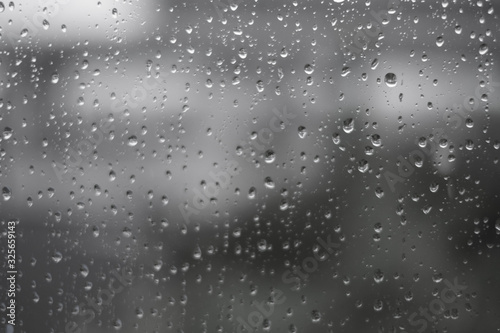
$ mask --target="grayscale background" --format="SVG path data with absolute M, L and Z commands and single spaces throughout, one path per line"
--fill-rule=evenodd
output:
M 307 0 L 132 0 L 128 1 L 2 0 L 0 4 L 0 248 L 0 332 L 94 333 L 123 332 L 500 332 L 500 132 L 499 1 Z M 7 222 L 16 222 L 16 326 L 7 325 Z

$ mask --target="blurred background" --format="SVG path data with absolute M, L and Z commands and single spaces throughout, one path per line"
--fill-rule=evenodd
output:
M 500 76 L 498 42 L 500 4 L 494 1 L 447 0 L 431 2 L 388 0 L 356 1 L 222 0 L 0 1 L 0 213 L 2 265 L 0 291 L 1 330 L 7 332 L 413 332 L 500 332 L 500 167 Z M 7 325 L 7 224 L 17 222 L 17 313 L 15 329 Z

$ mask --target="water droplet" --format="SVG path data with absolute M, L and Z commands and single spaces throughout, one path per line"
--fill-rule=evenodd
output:
M 313 73 L 314 71 L 314 69 L 312 65 L 308 64 L 304 67 L 304 69 L 305 73 L 309 75 Z
M 119 319 L 115 319 L 112 324 L 114 329 L 116 330 L 120 330 L 121 329 L 123 325 L 121 320 Z
M 249 190 L 248 194 L 248 198 L 250 199 L 254 199 L 256 195 L 256 191 L 255 187 L 251 187 Z
M 266 151 L 264 155 L 265 161 L 267 163 L 273 163 L 275 160 L 275 154 L 273 150 L 270 149 Z
M 10 188 L 6 187 L 3 187 L 2 192 L 3 199 L 4 201 L 8 201 L 11 197 L 12 196 L 12 192 L 11 192 Z
M 3 133 L 3 138 L 6 140 L 10 139 L 13 133 L 13 130 L 9 127 L 5 127 Z
M 380 283 L 383 282 L 384 278 L 384 273 L 379 269 L 377 269 L 374 273 L 374 280 L 376 283 Z
M 299 137 L 303 139 L 304 138 L 306 137 L 307 133 L 306 128 L 303 126 L 299 126 L 298 129 L 298 133 Z
M 341 76 L 344 77 L 346 77 L 351 71 L 350 67 L 344 67 L 341 72 Z
M 473 140 L 469 139 L 467 139 L 466 142 L 466 146 L 465 146 L 467 150 L 472 150 L 474 148 L 474 144 Z
M 63 257 L 61 253 L 57 251 L 54 251 L 51 257 L 52 259 L 55 263 L 59 263 L 62 259 Z
M 256 85 L 258 93 L 259 92 L 263 92 L 264 90 L 264 84 L 262 80 L 258 80 L 260 81 L 257 81 Z
M 83 264 L 80 267 L 80 274 L 83 275 L 81 276 L 85 278 L 87 277 L 89 273 L 89 269 L 87 265 Z
M 122 230 L 122 235 L 127 238 L 130 238 L 132 235 L 132 230 L 130 228 L 126 227 L 125 226 Z
M 275 188 L 275 184 L 271 177 L 266 177 L 265 180 L 265 187 L 269 189 L 273 189 Z
M 332 136 L 332 140 L 334 144 L 338 145 L 340 142 L 340 135 L 337 133 L 333 133 Z
M 287 52 L 286 48 L 283 48 L 280 53 L 281 57 L 286 58 L 288 55 L 288 50 Z
M 137 145 L 138 141 L 137 137 L 135 135 L 128 137 L 128 145 L 132 147 Z
M 59 74 L 56 72 L 52 74 L 51 78 L 51 82 L 54 84 L 58 83 L 59 79 Z
M 433 274 L 432 278 L 433 282 L 438 283 L 439 283 L 443 280 L 443 276 L 442 273 L 436 273 L 434 274 Z
M 480 47 L 479 52 L 482 56 L 483 55 L 487 53 L 489 49 L 487 45 L 488 44 L 482 44 Z
M 98 236 L 99 238 L 100 230 L 99 232 L 99 227 L 97 226 L 93 226 L 92 230 L 93 236 L 97 238 Z
M 311 319 L 313 323 L 316 323 L 320 322 L 321 318 L 321 313 L 317 310 L 313 310 L 311 313 Z M 334 1 L 339 2 L 339 0 L 336 0 Z
M 241 48 L 238 53 L 238 54 L 241 59 L 245 59 L 247 57 L 247 53 L 248 54 L 246 49 L 245 48 Z
M 376 134 L 373 134 L 371 137 L 371 141 L 374 146 L 376 147 L 380 147 L 382 144 L 381 138 L 380 135 Z
M 142 308 L 138 307 L 139 308 L 136 308 L 135 312 L 138 319 L 142 319 L 144 315 L 144 312 Z
M 423 207 L 422 210 L 424 214 L 429 214 L 432 209 L 432 206 L 431 205 L 427 205 Z
M 436 44 L 439 48 L 440 47 L 444 44 L 444 38 L 441 36 L 440 36 L 436 38 Z
M 193 253 L 193 258 L 197 260 L 200 260 L 202 256 L 202 252 L 199 246 L 197 245 L 194 250 Z
M 258 249 L 261 253 L 262 252 L 266 251 L 267 247 L 267 241 L 265 239 L 261 239 L 260 241 L 259 239 L 258 245 L 257 243 Z
M 343 125 L 343 129 L 345 133 L 351 133 L 354 129 L 354 122 L 353 118 L 349 118 L 345 120 L 344 119 Z
M 384 80 L 387 86 L 390 87 L 395 87 L 397 84 L 397 76 L 393 73 L 387 73 Z
M 163 261 L 159 259 L 155 261 L 154 261 L 153 265 L 153 269 L 157 272 L 160 271 L 163 265 Z
M 364 159 L 363 159 L 358 162 L 358 169 L 361 173 L 365 173 L 369 168 L 369 163 Z

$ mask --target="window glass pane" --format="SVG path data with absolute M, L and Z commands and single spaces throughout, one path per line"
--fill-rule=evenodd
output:
M 500 329 L 498 265 L 500 238 L 499 180 L 500 137 L 499 3 L 492 0 L 405 1 L 401 0 L 360 1 L 230 0 L 71 1 L 67 0 L 0 1 L 0 177 L 1 275 L 0 306 L 2 332 L 403 332 L 496 332 Z

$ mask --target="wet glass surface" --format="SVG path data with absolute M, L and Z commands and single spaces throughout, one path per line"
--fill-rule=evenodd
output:
M 202 0 L 134 1 L 4 0 L 0 2 L 0 251 L 2 255 L 0 294 L 0 332 L 440 332 L 499 332 L 500 256 L 500 131 L 499 4 L 495 1 L 374 1 Z

